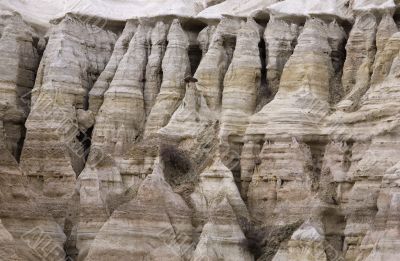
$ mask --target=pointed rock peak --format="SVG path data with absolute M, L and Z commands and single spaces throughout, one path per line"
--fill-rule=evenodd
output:
M 323 241 L 325 237 L 322 231 L 323 231 L 322 227 L 318 224 L 309 220 L 308 220 L 299 227 L 293 234 L 291 240 L 315 241 Z
M 336 19 L 335 20 L 331 22 L 328 26 L 329 33 L 329 37 L 334 39 L 337 38 L 347 38 L 347 35 L 345 31 L 342 26 L 340 26 Z M 332 35 L 333 34 L 335 35 Z
M 378 51 L 382 51 L 386 45 L 387 41 L 394 33 L 398 32 L 398 28 L 395 21 L 394 22 L 393 15 L 390 13 L 385 13 L 382 18 L 379 24 L 377 29 L 376 40 Z
M 185 48 L 187 48 L 189 46 L 189 42 L 187 34 L 186 34 L 182 28 L 181 24 L 178 19 L 174 19 L 171 25 L 169 30 L 167 40 L 168 38 L 168 46 L 175 46 L 173 45 L 181 46 L 181 45 Z
M 165 40 L 167 33 L 168 25 L 166 24 L 162 21 L 158 21 L 155 26 L 152 30 L 151 35 L 152 45 L 157 45 L 162 44 Z
M 218 222 L 214 222 L 220 220 L 221 218 L 226 219 L 232 220 L 236 220 L 236 216 L 234 211 L 227 198 L 225 195 L 221 194 L 220 197 L 215 199 L 214 201 L 216 202 L 220 201 L 219 203 L 213 204 L 210 210 L 210 217 L 209 217 L 212 223 L 220 223 Z
M 218 152 L 218 154 L 215 159 L 211 166 L 204 171 L 204 172 L 200 174 L 200 177 L 212 177 L 225 178 L 229 178 L 233 179 L 233 175 L 231 171 L 231 170 L 224 165 L 219 154 L 221 152 Z
M 149 30 L 149 26 L 144 23 L 140 23 L 135 34 L 134 35 L 131 41 L 130 48 L 133 47 L 138 47 L 134 45 L 131 44 L 134 43 L 139 44 L 137 43 L 144 44 L 147 40 L 148 42 Z
M 296 47 L 295 52 L 298 50 L 312 50 L 315 52 L 327 54 L 329 55 L 331 52 L 331 48 L 328 41 L 328 26 L 323 20 L 316 18 L 307 19 L 304 28 L 298 39 L 298 44 Z
M 164 171 L 165 167 L 164 168 L 164 163 L 160 157 L 158 157 L 155 161 L 152 173 L 146 177 L 142 184 L 140 185 L 138 194 L 140 194 L 145 198 L 149 196 L 145 191 L 149 190 L 153 190 L 155 189 L 161 193 L 166 189 L 172 192 L 172 189 L 168 182 L 165 179 Z

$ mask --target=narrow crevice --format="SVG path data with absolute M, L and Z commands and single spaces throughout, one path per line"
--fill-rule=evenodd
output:
M 188 54 L 190 62 L 191 72 L 192 76 L 195 73 L 201 61 L 202 57 L 202 51 L 199 45 L 190 45 L 189 47 Z
M 269 99 L 269 97 L 271 94 L 268 88 L 267 79 L 267 70 L 266 66 L 267 62 L 267 55 L 266 44 L 265 40 L 261 37 L 259 44 L 258 44 L 260 56 L 261 66 L 261 74 L 260 85 L 258 89 L 257 99 L 257 103 L 256 112 L 262 109 Z

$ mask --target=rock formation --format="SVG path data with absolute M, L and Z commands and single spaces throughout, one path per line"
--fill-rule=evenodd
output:
M 24 123 L 30 110 L 30 93 L 33 87 L 37 70 L 39 63 L 39 57 L 37 49 L 38 37 L 30 26 L 24 23 L 24 22 L 19 14 L 5 11 L 0 11 L 0 18 L 1 37 L 0 44 L 1 69 L 0 82 L 0 91 L 2 95 L 2 99 L 0 102 L 0 110 L 4 111 L 0 118 L 2 122 L 6 137 L 6 141 L 7 147 L 17 159 L 19 158 L 22 147 L 21 147 L 25 134 Z
M 167 260 L 181 260 L 190 256 L 192 251 L 192 227 L 190 219 L 191 215 L 190 210 L 186 204 L 179 195 L 173 192 L 169 184 L 165 181 L 162 163 L 160 163 L 155 166 L 153 173 L 146 178 L 141 185 L 135 199 L 115 210 L 110 219 L 106 222 L 97 235 L 89 252 L 86 260 L 108 260 L 111 258 L 123 258 L 127 256 L 138 260 L 142 259 L 157 260 L 161 258 Z
M 0 260 L 147 260 L 200 261 L 206 260 L 279 261 L 367 261 L 399 259 L 400 131 L 400 63 L 399 0 L 274 0 L 96 1 L 44 1 L 0 0 Z
M 197 86 L 204 96 L 209 107 L 214 112 L 220 112 L 221 108 L 223 85 L 225 74 L 231 61 L 230 48 L 234 48 L 234 46 L 228 46 L 232 44 L 232 39 L 234 40 L 240 26 L 239 21 L 232 19 L 224 18 L 218 25 L 213 35 L 211 36 L 208 50 L 204 55 L 196 72 L 195 76 L 198 80 Z
M 85 128 L 91 127 L 90 122 L 80 125 L 84 119 L 90 120 L 90 113 L 82 113 L 87 107 L 87 96 L 93 82 L 104 68 L 111 53 L 116 37 L 114 33 L 83 22 L 77 17 L 73 15 L 68 15 L 55 25 L 50 35 L 49 40 L 38 70 L 35 86 L 32 92 L 32 108 L 26 123 L 27 133 L 21 157 L 21 167 L 28 178 L 33 190 L 39 195 L 38 201 L 46 206 L 50 212 L 63 228 L 73 219 L 74 213 L 70 213 L 70 209 L 74 207 L 73 196 L 75 190 L 76 178 L 83 168 L 87 154 L 83 141 L 88 140 Z
M 168 27 L 165 23 L 161 21 L 156 24 L 151 33 L 151 49 L 150 54 L 148 58 L 148 63 L 146 69 L 146 82 L 144 88 L 144 97 L 146 116 L 149 114 L 154 104 L 161 87 L 162 77 L 161 65 L 165 53 Z
M 296 24 L 291 24 L 283 20 L 278 19 L 274 19 L 269 21 L 264 34 L 264 38 L 266 46 L 267 54 L 267 72 L 268 84 L 271 94 L 271 95 L 275 95 L 279 89 L 279 85 L 282 72 L 285 65 L 288 60 L 293 53 L 294 48 L 296 44 L 299 31 L 299 26 Z
M 110 84 L 113 79 L 118 68 L 118 65 L 128 49 L 130 41 L 132 38 L 137 28 L 136 21 L 132 20 L 126 23 L 124 30 L 118 40 L 115 44 L 112 55 L 106 66 L 94 84 L 92 88 L 89 93 L 89 109 L 96 114 L 99 110 L 103 102 L 103 98 L 104 94 L 110 86 Z
M 223 140 L 234 139 L 240 139 L 244 134 L 249 118 L 256 108 L 257 92 L 260 85 L 260 76 L 261 63 L 259 53 L 258 44 L 260 40 L 260 29 L 257 23 L 253 19 L 248 19 L 246 23 L 243 23 L 238 33 L 236 46 L 232 61 L 225 76 L 221 112 L 221 127 L 220 136 Z
M 163 78 L 159 95 L 158 95 L 154 105 L 147 119 L 145 131 L 145 135 L 148 136 L 153 134 L 166 125 L 184 97 L 185 91 L 185 85 L 184 78 L 190 74 L 190 64 L 188 54 L 188 50 L 189 44 L 187 35 L 182 29 L 179 20 L 174 20 L 170 27 L 167 38 L 168 44 L 162 64 Z

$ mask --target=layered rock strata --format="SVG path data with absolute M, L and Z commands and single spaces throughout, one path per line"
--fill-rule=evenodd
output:
M 1 69 L 0 82 L 0 91 L 2 99 L 0 102 L 1 108 L 4 112 L 0 120 L 3 121 L 3 127 L 5 132 L 7 148 L 11 151 L 15 158 L 19 158 L 21 151 L 25 132 L 24 123 L 29 113 L 30 105 L 30 93 L 34 85 L 36 73 L 39 63 L 39 57 L 37 49 L 38 37 L 31 27 L 24 22 L 19 14 L 6 11 L 0 11 L 0 33 L 1 37 L 0 44 Z
M 91 126 L 81 126 L 79 119 L 79 110 L 87 109 L 87 96 L 93 82 L 104 68 L 111 54 L 116 37 L 114 33 L 90 24 L 83 23 L 80 19 L 72 15 L 68 15 L 55 25 L 50 35 L 49 40 L 38 70 L 35 86 L 32 92 L 32 108 L 26 123 L 27 135 L 21 157 L 21 167 L 30 180 L 35 191 L 44 197 L 42 202 L 48 205 L 55 217 L 63 224 L 62 218 L 65 218 L 67 207 L 74 192 L 76 177 L 83 168 L 87 152 L 80 140 L 84 141 L 87 137 L 85 128 Z
M 166 125 L 184 97 L 185 91 L 185 85 L 184 78 L 190 74 L 190 65 L 188 53 L 189 42 L 188 41 L 188 37 L 182 28 L 178 20 L 174 20 L 171 25 L 167 36 L 168 44 L 162 63 L 163 78 L 159 94 L 151 111 L 147 119 L 145 130 L 145 135 L 148 136 L 153 134 Z
M 129 44 L 137 28 L 137 23 L 133 20 L 127 22 L 123 31 L 121 35 L 115 44 L 112 55 L 106 66 L 94 84 L 92 88 L 89 93 L 89 109 L 96 114 L 99 110 L 103 102 L 104 93 L 108 90 L 117 70 L 120 63 L 127 50 L 128 50 Z
M 169 1 L 167 10 L 165 1 L 143 1 L 143 17 L 122 21 L 86 16 L 90 12 L 99 13 L 104 3 L 84 11 L 83 5 L 93 6 L 86 0 L 75 5 L 80 14 L 68 14 L 53 21 L 47 34 L 23 21 L 26 16 L 7 11 L 0 12 L 0 99 L 0 260 L 228 260 L 398 260 L 399 234 L 398 188 L 399 164 L 399 72 L 400 66 L 399 1 L 377 0 L 189 1 L 190 13 L 178 16 L 188 8 L 183 2 Z M 112 9 L 139 5 L 113 2 Z M 6 6 L 19 6 L 23 1 L 16 0 Z M 161 10 L 166 16 L 149 17 Z

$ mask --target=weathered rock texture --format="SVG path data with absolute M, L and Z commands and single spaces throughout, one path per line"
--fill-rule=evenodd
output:
M 276 1 L 246 0 L 208 1 L 177 1 L 162 13 L 167 15 L 152 17 L 146 12 L 127 21 L 116 21 L 104 18 L 87 16 L 81 5 L 91 1 L 79 1 L 79 14 L 70 13 L 53 21 L 46 34 L 24 21 L 26 14 L 0 10 L 0 260 L 86 260 L 257 261 L 353 261 L 400 260 L 400 232 L 400 63 L 399 0 L 290 0 Z M 201 14 L 178 16 L 185 10 L 183 2 L 189 2 Z M 140 2 L 159 10 L 161 1 L 131 1 L 135 7 Z M 114 1 L 114 6 L 125 7 L 124 1 Z M 92 10 L 98 13 L 104 0 Z
M 37 70 L 39 63 L 39 57 L 37 49 L 38 38 L 31 27 L 24 22 L 19 14 L 5 11 L 1 11 L 0 14 L 0 65 L 1 63 L 0 88 L 1 97 L 0 104 L 0 108 L 3 112 L 0 119 L 3 123 L 7 147 L 15 157 L 19 158 L 25 133 L 24 123 L 29 112 L 30 106 L 30 93 L 33 87 Z
M 148 136 L 153 134 L 166 125 L 184 97 L 185 91 L 185 85 L 184 78 L 190 74 L 190 63 L 188 53 L 189 42 L 188 37 L 182 28 L 178 20 L 174 20 L 169 30 L 167 40 L 168 40 L 168 44 L 162 64 L 163 78 L 159 95 L 158 95 L 154 105 L 147 119 L 145 133 Z

